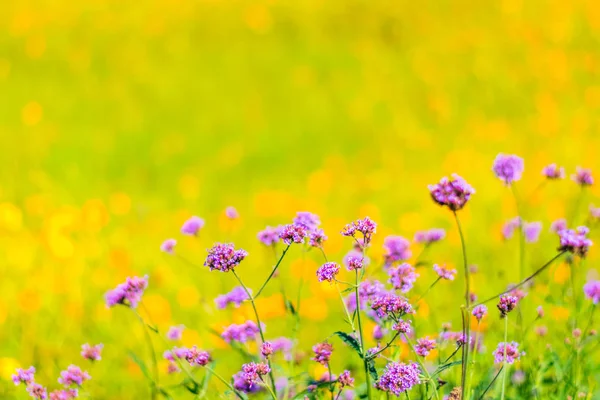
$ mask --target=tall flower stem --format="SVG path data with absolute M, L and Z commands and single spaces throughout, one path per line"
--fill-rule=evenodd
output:
M 258 312 L 255 303 L 255 299 L 235 271 L 233 268 L 231 271 L 238 281 L 246 293 L 251 303 L 255 316 L 256 321 L 259 331 L 260 336 L 263 343 L 265 342 L 264 334 Z M 272 387 L 275 389 L 275 382 L 271 366 L 271 362 L 268 358 L 267 362 L 270 370 L 269 375 Z M 270 276 L 267 280 L 267 283 L 270 278 Z
M 347 320 L 350 325 L 353 332 L 356 333 L 356 329 L 354 323 L 354 322 L 350 314 L 339 287 L 339 286 L 336 280 L 335 285 L 335 286 L 339 295 L 342 304 L 346 315 Z
M 471 306 L 471 309 L 475 307 L 489 302 L 503 295 L 511 292 L 515 290 L 524 285 L 542 272 L 561 256 L 567 252 L 565 251 L 561 251 L 555 256 L 543 265 L 531 275 L 516 285 L 487 299 Z
M 462 357 L 462 362 L 461 385 L 462 389 L 461 394 L 461 399 L 465 399 L 465 394 L 468 390 L 467 383 L 467 377 L 469 354 L 469 341 L 470 315 L 468 311 L 470 307 L 470 279 L 469 268 L 467 259 L 466 246 L 462 229 L 457 213 L 454 210 L 454 215 L 456 222 L 461 242 L 463 257 L 463 261 L 465 285 L 465 306 L 462 310 L 463 335 L 467 344 L 466 346 L 463 346 Z
M 254 299 L 258 298 L 258 297 L 266 286 L 277 270 L 281 263 L 287 252 L 291 246 L 291 244 L 290 244 L 283 250 L 282 254 L 276 264 L 267 278 L 254 297 Z
M 151 383 L 151 399 L 154 400 L 156 399 L 158 394 L 159 380 L 158 365 L 157 358 L 153 343 L 150 335 L 149 330 L 150 329 L 136 309 L 132 308 L 131 309 L 142 326 L 146 343 L 151 357 L 153 368 L 153 380 Z
M 504 339 L 504 355 L 503 362 L 504 370 L 503 374 L 502 381 L 501 400 L 504 400 L 505 396 L 506 379 L 508 372 L 509 366 L 508 368 L 507 359 L 507 349 L 508 345 L 507 341 L 508 331 L 508 315 L 503 316 L 505 320 Z
M 365 376 L 367 388 L 367 399 L 371 400 L 372 396 L 371 391 L 371 387 L 370 376 L 368 368 L 368 361 L 366 356 L 364 338 L 361 320 L 361 310 L 359 292 L 359 279 L 358 268 L 355 271 L 355 287 L 356 307 L 356 312 L 358 324 L 358 328 L 360 341 L 360 347 L 363 360 Z

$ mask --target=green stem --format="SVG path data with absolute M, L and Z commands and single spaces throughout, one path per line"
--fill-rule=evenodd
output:
M 262 343 L 266 342 L 265 341 L 264 335 L 261 323 L 257 309 L 255 303 L 255 298 L 251 294 L 241 279 L 237 274 L 233 268 L 232 272 L 246 293 L 251 303 L 255 316 L 255 317 Z M 274 389 L 275 387 L 275 382 L 271 366 L 271 362 L 270 359 L 266 359 L 270 370 L 269 375 L 270 381 Z
M 244 397 L 232 386 L 230 382 L 227 381 L 213 370 L 213 369 L 207 366 L 204 367 L 209 371 L 215 376 L 229 388 L 240 400 L 244 400 Z
M 463 262 L 465 285 L 465 307 L 462 311 L 463 334 L 466 344 L 463 348 L 462 357 L 461 388 L 462 386 L 461 399 L 465 399 L 465 394 L 468 390 L 468 383 L 467 378 L 469 354 L 470 316 L 468 311 L 470 307 L 470 279 L 469 268 L 467 259 L 466 246 L 462 229 L 457 213 L 455 210 L 454 215 L 458 230 L 461 242 L 463 257 Z
M 418 299 L 414 302 L 415 306 L 426 296 L 429 292 L 441 279 L 441 277 L 438 277 L 426 290 Z
M 330 363 L 327 363 L 328 372 L 329 376 L 328 378 L 330 383 L 330 389 L 331 399 L 334 400 L 334 395 L 335 385 L 331 383 L 332 381 L 332 373 Z
M 130 307 L 130 308 L 136 316 L 142 326 L 146 343 L 150 352 L 153 366 L 153 373 L 154 377 L 151 383 L 151 397 L 153 400 L 157 398 L 159 383 L 159 376 L 157 358 L 151 338 L 149 332 L 149 328 L 141 316 L 136 309 Z
M 567 252 L 565 251 L 561 251 L 555 256 L 536 271 L 531 275 L 516 285 L 513 286 L 508 289 L 485 300 L 471 306 L 471 309 L 475 307 L 489 302 L 503 295 L 511 292 L 524 285 L 542 272 L 555 261 L 561 256 Z
M 504 400 L 505 396 L 505 390 L 507 373 L 509 368 L 507 363 L 506 363 L 507 353 L 507 349 L 508 319 L 508 315 L 505 315 L 504 319 L 505 319 L 504 341 L 504 354 L 503 363 L 504 371 L 502 381 L 502 383 L 501 400 Z
M 371 391 L 370 375 L 368 369 L 368 363 L 365 352 L 365 347 L 364 338 L 361 320 L 361 310 L 359 292 L 359 279 L 358 270 L 355 270 L 355 279 L 356 283 L 355 287 L 356 307 L 356 311 L 358 324 L 358 328 L 360 340 L 361 355 L 362 355 L 367 388 L 367 399 L 371 400 L 372 396 Z M 364 254 L 364 248 L 363 251 Z
M 415 349 L 415 347 L 412 341 L 408 336 L 407 334 L 403 334 L 404 337 L 406 341 L 409 345 L 415 354 L 417 362 L 421 368 L 423 372 L 426 377 L 428 382 L 430 382 L 433 387 L 434 391 L 435 398 L 439 400 L 439 396 L 437 388 L 435 382 L 433 381 L 431 376 L 419 356 Z
M 277 400 L 277 397 L 273 390 L 267 383 L 263 381 L 263 386 L 267 389 L 273 400 Z
M 397 330 L 395 334 L 392 338 L 385 346 L 376 352 L 372 354 L 370 354 L 368 358 L 370 359 L 374 359 L 377 355 L 381 353 L 391 346 L 394 341 L 400 334 L 399 330 L 398 332 Z
M 266 280 L 260 288 L 254 297 L 254 299 L 258 298 L 261 293 L 270 280 L 273 276 L 277 270 L 287 252 L 291 246 L 291 244 L 284 249 L 281 256 L 272 270 L 270 274 Z
M 350 314 L 343 297 L 338 285 L 337 286 L 337 282 L 336 281 L 335 285 L 345 312 L 347 320 L 350 325 L 353 332 L 355 333 L 356 331 L 354 324 L 354 322 Z
M 500 373 L 503 371 L 504 367 L 503 365 L 498 372 L 491 381 L 490 383 L 479 398 L 478 400 L 483 400 L 485 396 L 485 395 L 493 385 L 494 383 L 497 379 Z

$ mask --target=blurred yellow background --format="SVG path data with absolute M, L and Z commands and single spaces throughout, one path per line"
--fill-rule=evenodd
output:
M 319 213 L 330 240 L 325 247 L 330 257 L 339 260 L 352 244 L 337 234 L 345 223 L 368 214 L 381 225 L 370 255 L 378 259 L 384 235 L 394 233 L 411 238 L 416 230 L 437 226 L 449 229 L 449 238 L 435 251 L 435 260 L 460 266 L 459 242 L 449 213 L 431 203 L 426 186 L 455 171 L 467 179 L 478 192 L 462 215 L 472 262 L 480 265 L 474 289 L 489 294 L 515 280 L 517 242 L 501 242 L 501 223 L 517 214 L 509 191 L 491 174 L 491 164 L 498 151 L 524 156 L 527 170 L 517 189 L 529 198 L 525 219 L 544 221 L 542 239 L 529 251 L 530 270 L 555 254 L 556 240 L 548 231 L 549 221 L 568 215 L 579 192 L 570 179 L 540 187 L 542 166 L 555 161 L 572 173 L 576 165 L 591 167 L 599 176 L 600 68 L 600 9 L 596 1 L 315 1 L 65 1 L 5 1 L 0 14 L 0 398 L 27 398 L 9 379 L 15 367 L 37 365 L 39 382 L 55 384 L 58 372 L 72 362 L 83 366 L 94 376 L 87 389 L 93 399 L 132 399 L 147 393 L 143 375 L 127 355 L 128 349 L 145 356 L 140 327 L 126 310 L 105 308 L 103 294 L 130 275 L 151 275 L 144 302 L 163 331 L 171 324 L 186 324 L 184 342 L 213 350 L 218 369 L 227 377 L 237 371 L 241 362 L 205 329 L 244 319 L 245 308 L 233 312 L 216 310 L 211 299 L 235 286 L 233 278 L 190 265 L 158 252 L 163 238 L 177 237 L 181 253 L 201 266 L 206 248 L 216 241 L 231 240 L 251 253 L 239 272 L 256 289 L 273 263 L 273 255 L 256 241 L 256 233 L 268 224 L 288 223 L 299 209 Z M 295 294 L 299 277 L 305 277 L 303 312 L 305 327 L 319 323 L 319 329 L 303 329 L 299 338 L 303 350 L 344 326 L 336 290 L 313 279 L 320 255 L 293 251 L 284 263 L 282 274 Z M 260 306 L 270 336 L 289 334 L 275 286 Z M 181 223 L 193 213 L 208 220 L 199 240 L 178 235 Z M 102 362 L 89 366 L 78 355 L 84 342 L 106 344 Z M 428 306 L 434 313 L 449 295 L 463 290 L 460 281 L 438 287 Z M 223 214 L 226 206 L 235 206 L 242 217 L 232 223 Z M 432 271 L 424 271 L 419 284 L 425 288 L 433 278 Z M 583 204 L 593 202 L 598 192 L 594 187 Z M 452 321 L 460 325 L 458 310 Z

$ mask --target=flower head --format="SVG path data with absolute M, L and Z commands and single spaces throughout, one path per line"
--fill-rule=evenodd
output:
M 523 226 L 523 231 L 525 238 L 525 240 L 529 243 L 537 242 L 539 238 L 540 233 L 542 229 L 542 223 L 540 222 L 525 222 Z
M 258 240 L 267 246 L 273 246 L 279 241 L 280 237 L 280 233 L 281 227 L 276 228 L 267 226 L 264 230 L 260 231 L 257 235 Z
M 519 360 L 521 356 L 525 355 L 525 352 L 519 352 L 518 346 L 519 346 L 517 342 L 511 342 L 509 343 L 501 342 L 493 352 L 495 363 L 498 364 L 505 362 L 512 365 L 515 361 Z
M 558 234 L 561 231 L 567 229 L 567 223 L 565 219 L 558 219 L 551 223 L 550 231 L 551 231 Z
M 387 317 L 396 320 L 405 315 L 414 313 L 413 307 L 404 298 L 391 294 L 384 294 L 375 298 L 372 303 L 371 307 L 376 313 L 379 318 Z
M 128 277 L 124 283 L 120 284 L 114 289 L 108 292 L 105 296 L 107 306 L 112 307 L 121 304 L 132 308 L 136 308 L 141 300 L 143 294 L 148 285 L 148 275 L 141 278 L 137 277 Z
M 589 186 L 593 184 L 594 180 L 590 169 L 580 168 L 582 167 L 577 167 L 576 169 L 576 173 L 572 175 L 572 180 L 582 186 Z
M 320 218 L 315 214 L 308 212 L 297 212 L 293 222 L 294 225 L 301 226 L 309 232 L 315 231 L 319 227 L 321 223 Z
M 402 363 L 393 362 L 388 364 L 387 364 L 383 373 L 376 384 L 377 388 L 385 392 L 389 392 L 396 396 L 399 396 L 421 382 L 419 375 L 421 372 L 417 363 L 406 364 Z
M 166 335 L 166 336 L 169 340 L 176 341 L 181 340 L 185 326 L 183 325 L 179 325 L 175 326 L 171 326 L 168 331 Z
M 388 274 L 390 277 L 389 281 L 395 289 L 400 290 L 403 294 L 411 290 L 419 275 L 416 273 L 415 268 L 411 265 L 407 263 L 403 263 L 395 267 L 388 269 Z
M 584 292 L 586 296 L 587 297 L 592 300 L 594 304 L 598 304 L 600 301 L 600 281 L 590 281 L 585 284 L 583 288 Z
M 261 353 L 263 357 L 267 358 L 271 355 L 272 355 L 274 351 L 273 346 L 270 342 L 263 342 L 261 346 Z
M 181 231 L 182 234 L 192 236 L 197 236 L 199 231 L 205 226 L 205 222 L 201 217 L 193 216 L 186 220 L 182 226 Z
M 32 366 L 27 369 L 22 369 L 20 368 L 16 370 L 16 373 L 12 376 L 13 384 L 18 385 L 23 382 L 26 386 L 34 381 L 35 368 Z
M 457 211 L 463 208 L 475 192 L 475 190 L 461 177 L 454 173 L 449 180 L 447 177 L 442 178 L 438 184 L 431 185 L 427 186 L 430 191 L 432 199 L 441 206 L 446 206 L 453 211 Z
M 243 382 L 240 382 L 242 387 L 238 388 L 235 382 L 236 380 L 234 375 L 234 387 L 239 390 L 247 392 L 251 392 L 253 387 L 258 386 L 264 376 L 270 373 L 270 369 L 267 363 L 258 363 L 252 362 L 243 365 L 240 377 Z M 248 390 L 244 390 L 243 387 L 248 388 Z
M 308 231 L 304 226 L 300 225 L 293 224 L 289 224 L 282 227 L 279 233 L 280 234 L 280 238 L 286 245 L 290 245 L 293 243 L 302 243 L 308 235 Z
M 71 400 L 76 398 L 80 395 L 79 394 L 77 389 L 69 388 L 70 389 L 56 390 L 54 391 L 49 394 L 49 400 Z
M 589 207 L 590 217 L 595 220 L 599 220 L 600 218 L 600 207 L 596 207 L 593 205 L 591 203 Z
M 59 383 L 66 387 L 74 385 L 81 386 L 83 382 L 92 378 L 86 371 L 82 371 L 79 367 L 74 365 L 67 366 L 67 370 L 62 371 L 60 374 L 61 377 L 58 380 Z
M 314 355 L 313 360 L 323 365 L 328 365 L 331 355 L 333 351 L 333 347 L 330 343 L 324 342 L 323 343 L 319 343 L 313 346 L 312 351 L 313 349 Z
M 392 327 L 393 330 L 399 332 L 403 334 L 410 334 L 412 331 L 412 327 L 410 321 L 398 320 Z
M 565 177 L 565 171 L 563 167 L 558 167 L 556 163 L 552 163 L 543 168 L 542 173 L 546 178 L 551 179 L 564 179 Z
M 327 262 L 320 267 L 317 271 L 317 277 L 320 282 L 327 281 L 332 282 L 335 278 L 335 276 L 339 273 L 340 267 L 337 263 L 333 262 Z
M 437 274 L 439 278 L 448 280 L 452 281 L 454 280 L 457 273 L 457 269 L 450 269 L 443 265 L 434 264 L 433 267 L 434 270 Z
M 383 246 L 385 250 L 384 256 L 385 262 L 386 267 L 388 267 L 394 263 L 394 262 L 407 260 L 412 256 L 412 252 L 410 250 L 410 242 L 402 236 L 390 235 L 385 238 Z
M 47 389 L 41 385 L 34 382 L 32 382 L 32 383 L 28 385 L 26 391 L 27 389 L 28 394 L 34 399 L 40 400 L 44 400 L 47 399 Z
M 210 353 L 198 349 L 197 346 L 193 346 L 193 347 L 187 350 L 184 357 L 188 363 L 192 366 L 205 366 L 210 362 L 211 358 Z
M 229 304 L 233 304 L 236 308 L 240 306 L 242 302 L 243 302 L 249 299 L 248 294 L 244 288 L 239 286 L 233 288 L 230 292 L 220 295 L 215 298 L 215 303 L 218 309 L 225 309 Z M 251 289 L 247 290 L 252 293 Z
M 510 185 L 512 182 L 520 180 L 524 169 L 524 162 L 522 158 L 515 155 L 505 155 L 501 153 L 497 155 L 493 165 L 492 169 L 496 176 L 505 182 L 506 185 Z
M 103 344 L 99 344 L 94 346 L 90 346 L 88 343 L 82 345 L 82 349 L 81 354 L 82 357 L 91 361 L 97 361 L 101 360 L 101 352 L 103 348 Z
M 248 254 L 245 250 L 240 249 L 236 250 L 233 244 L 216 243 L 212 248 L 208 250 L 208 255 L 204 265 L 209 267 L 211 271 L 216 269 L 223 272 L 227 272 L 233 269 L 243 261 Z
M 518 298 L 516 296 L 510 295 L 502 295 L 499 300 L 499 302 L 497 306 L 498 309 L 501 313 L 501 317 L 504 317 L 511 311 L 515 308 L 518 302 Z
M 350 387 L 354 385 L 354 378 L 352 378 L 349 371 L 345 370 L 346 371 L 342 372 L 338 378 L 338 382 L 339 382 L 341 387 L 350 386 Z
M 363 268 L 364 265 L 368 264 L 368 259 L 360 252 L 352 250 L 344 257 L 343 261 L 347 269 L 351 271 Z
M 559 251 L 567 251 L 572 253 L 581 257 L 585 257 L 590 247 L 593 243 L 587 236 L 589 229 L 583 225 L 574 230 L 572 229 L 564 229 L 558 232 L 560 243 Z
M 174 249 L 177 243 L 178 242 L 174 239 L 167 239 L 161 244 L 160 249 L 162 251 L 169 254 L 173 254 L 174 253 Z
M 521 219 L 517 216 L 507 221 L 504 225 L 502 231 L 503 236 L 505 240 L 511 239 L 513 235 L 515 230 L 519 228 L 521 224 Z
M 419 355 L 423 357 L 426 357 L 430 352 L 431 351 L 436 348 L 436 341 L 427 337 L 419 339 L 418 339 L 416 344 L 415 347 L 415 352 Z
M 322 229 L 319 228 L 312 231 L 309 234 L 309 246 L 314 247 L 322 247 L 323 244 L 328 238 Z
M 362 242 L 362 247 L 368 246 L 372 239 L 372 235 L 376 233 L 377 224 L 372 220 L 368 217 L 357 220 L 353 222 L 346 225 L 340 233 L 344 236 L 348 236 L 355 237 L 357 232 L 362 234 L 363 244 Z
M 426 231 L 419 231 L 415 233 L 414 241 L 417 243 L 422 243 L 428 245 L 439 241 L 445 238 L 446 234 L 445 230 L 440 228 L 433 228 Z
M 253 321 L 249 320 L 242 324 L 233 324 L 225 328 L 221 336 L 228 344 L 232 341 L 237 341 L 241 343 L 244 343 L 248 341 L 254 341 L 260 332 L 258 325 Z
M 479 321 L 481 321 L 487 314 L 487 306 L 486 306 L 482 304 L 473 308 L 472 315 Z
M 239 218 L 239 214 L 235 207 L 231 206 L 228 206 L 225 210 L 225 214 L 228 219 L 235 219 Z

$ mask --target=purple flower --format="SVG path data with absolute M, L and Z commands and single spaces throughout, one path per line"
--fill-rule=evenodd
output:
M 509 343 L 501 342 L 493 352 L 495 364 L 505 363 L 512 364 L 516 361 L 520 359 L 520 357 L 525 355 L 525 352 L 519 352 L 518 346 L 518 342 L 511 342 Z
M 406 260 L 410 258 L 412 254 L 409 248 L 410 242 L 402 236 L 390 235 L 385 238 L 383 246 L 386 252 L 384 254 L 385 264 L 387 268 L 395 262 Z
M 369 260 L 365 263 L 365 256 L 360 252 L 352 250 L 344 257 L 343 261 L 347 269 L 351 271 L 363 268 L 366 263 L 367 265 Z
M 504 225 L 502 231 L 503 236 L 505 240 L 511 239 L 513 235 L 515 230 L 519 228 L 521 223 L 520 221 L 520 217 L 517 216 L 507 221 Z
M 395 320 L 405 315 L 415 313 L 412 307 L 404 298 L 391 294 L 386 294 L 376 297 L 373 301 L 371 307 L 376 313 L 378 317 L 382 318 L 384 317 L 388 317 Z
M 558 234 L 561 231 L 567 229 L 567 223 L 565 219 L 557 219 L 559 220 L 555 220 L 551 225 L 550 230 L 553 232 Z
M 415 347 L 415 352 L 419 355 L 423 357 L 426 357 L 430 352 L 431 351 L 436 348 L 436 341 L 427 337 L 419 339 L 418 339 L 416 344 Z
M 529 243 L 537 242 L 539 238 L 540 233 L 542 229 L 542 223 L 540 222 L 525 222 L 523 226 L 523 230 L 526 241 Z
M 235 207 L 231 206 L 230 206 L 225 209 L 225 213 L 226 217 L 233 220 L 239 218 L 239 214 Z
M 312 247 L 322 247 L 323 244 L 328 238 L 322 229 L 314 229 L 316 230 L 310 232 L 309 235 L 309 245 Z
M 270 370 L 269 366 L 265 363 L 257 363 L 251 362 L 242 366 L 241 377 L 244 382 L 244 386 L 251 390 L 255 386 L 259 386 L 259 383 L 263 381 L 262 377 L 269 374 Z
M 518 370 L 514 372 L 511 378 L 512 383 L 515 385 L 519 386 L 523 384 L 525 382 L 526 378 L 525 372 L 521 370 Z
M 162 251 L 169 254 L 174 254 L 174 249 L 177 243 L 178 242 L 174 239 L 167 239 L 161 244 L 160 249 Z
M 293 243 L 302 243 L 307 236 L 308 236 L 308 232 L 304 226 L 292 224 L 288 224 L 283 227 L 280 232 L 280 238 L 285 244 L 289 246 Z
M 373 338 L 378 341 L 382 339 L 385 335 L 387 332 L 385 328 L 383 328 L 379 325 L 375 325 L 373 329 Z
M 594 205 L 590 205 L 589 209 L 591 217 L 596 220 L 600 219 L 600 207 L 595 207 Z
M 257 336 L 260 331 L 258 325 L 253 321 L 249 320 L 242 324 L 233 324 L 225 328 L 221 336 L 228 344 L 232 341 L 237 341 L 241 343 L 244 343 L 248 341 L 255 341 Z
M 588 186 L 592 185 L 594 181 L 592 175 L 591 171 L 592 170 L 579 167 L 576 168 L 576 173 L 572 175 L 572 180 L 582 186 Z
M 99 344 L 94 346 L 90 346 L 88 343 L 82 345 L 82 349 L 81 354 L 82 357 L 91 361 L 97 361 L 101 360 L 101 352 L 103 348 L 103 344 Z
M 254 384 L 254 382 L 247 381 L 244 373 L 245 372 L 241 371 L 234 375 L 233 376 L 233 386 L 235 390 L 248 394 L 252 393 L 256 393 L 265 389 L 262 386 Z
M 184 357 L 188 363 L 192 366 L 205 366 L 211 361 L 211 357 L 209 353 L 205 351 L 197 349 L 197 346 L 193 346 L 193 347 L 187 350 Z
M 273 346 L 270 342 L 263 342 L 261 346 L 261 353 L 263 357 L 267 358 L 271 355 L 272 355 L 274 351 Z
M 587 297 L 592 300 L 594 304 L 598 304 L 600 301 L 600 281 L 590 281 L 585 284 L 583 288 L 584 292 L 586 296 Z
M 92 378 L 86 371 L 82 371 L 79 367 L 74 365 L 67 366 L 67 370 L 62 371 L 60 374 L 61 377 L 58 380 L 59 383 L 66 387 L 74 385 L 81 386 L 83 382 Z
M 541 305 L 537 307 L 536 310 L 538 317 L 539 318 L 543 318 L 544 316 L 544 310 L 542 306 Z
M 338 382 L 340 383 L 341 388 L 345 387 L 346 386 L 351 386 L 351 388 L 354 384 L 354 378 L 352 378 L 349 371 L 345 370 L 346 371 L 342 372 L 338 378 Z
M 445 230 L 440 228 L 433 228 L 426 231 L 419 231 L 415 233 L 414 240 L 417 243 L 422 243 L 428 245 L 439 241 L 445 238 L 446 234 Z
M 12 379 L 15 385 L 19 385 L 20 383 L 24 383 L 26 386 L 34 381 L 35 368 L 32 366 L 27 369 L 17 369 L 15 374 L 13 376 L 12 374 Z
M 105 297 L 107 306 L 112 307 L 121 304 L 132 308 L 136 308 L 141 300 L 143 294 L 148 285 L 148 275 L 141 278 L 137 277 L 128 277 L 124 283 L 120 284 L 114 289 L 106 293 Z
M 497 306 L 498 309 L 501 313 L 501 317 L 504 317 L 515 308 L 518 302 L 518 298 L 516 296 L 510 295 L 503 295 L 501 296 L 500 297 L 499 302 Z
M 197 236 L 198 232 L 205 226 L 205 222 L 201 217 L 193 216 L 186 220 L 182 226 L 181 231 L 182 234 L 192 236 Z
M 364 280 L 359 285 L 359 298 L 360 302 L 362 308 L 370 301 L 377 296 L 384 293 L 384 285 L 380 282 L 376 280 Z M 354 312 L 356 309 L 356 298 L 354 293 L 350 293 L 346 299 L 346 306 L 350 312 Z
M 177 359 L 184 359 L 186 358 L 188 353 L 188 349 L 184 347 L 179 348 L 175 346 L 172 350 L 168 350 L 163 353 L 163 358 L 165 359 L 173 362 Z
M 279 238 L 281 227 L 274 228 L 274 227 L 267 226 L 264 230 L 260 231 L 257 235 L 258 240 L 267 246 L 272 246 L 276 244 L 279 240 Z
M 356 238 L 355 236 L 357 232 L 361 233 L 363 241 L 362 246 L 363 248 L 369 245 L 372 239 L 372 235 L 376 233 L 377 224 L 372 220 L 368 217 L 357 220 L 353 222 L 346 225 L 341 232 L 342 235 Z
M 271 343 L 274 353 L 278 352 L 282 352 L 285 360 L 290 361 L 292 356 L 291 352 L 293 345 L 293 341 L 288 338 L 284 337 L 281 337 L 271 340 Z
M 547 165 L 542 171 L 542 175 L 549 179 L 564 179 L 565 177 L 565 171 L 563 167 L 558 167 L 556 163 L 554 163 Z
M 410 334 L 412 331 L 412 327 L 410 321 L 398 320 L 392 327 L 393 330 L 399 332 L 403 334 Z
M 389 282 L 393 285 L 394 289 L 399 289 L 403 294 L 411 290 L 419 275 L 415 272 L 415 268 L 411 265 L 407 263 L 403 263 L 398 266 L 388 269 L 388 273 L 390 277 Z
M 71 400 L 77 398 L 79 394 L 77 389 L 71 389 L 56 390 L 50 393 L 49 396 L 49 400 Z
M 339 273 L 340 267 L 337 263 L 333 262 L 327 262 L 320 267 L 317 271 L 317 277 L 320 282 L 327 281 L 332 282 L 335 278 L 335 276 Z
M 233 304 L 236 308 L 240 306 L 243 302 L 249 299 L 248 295 L 246 291 L 242 286 L 238 286 L 233 288 L 230 292 L 222 295 L 217 296 L 215 299 L 215 303 L 218 309 L 225 309 L 229 304 Z M 247 289 L 251 292 L 252 294 L 251 289 Z
M 434 201 L 441 206 L 446 206 L 453 211 L 457 211 L 463 208 L 475 192 L 475 190 L 461 177 L 456 174 L 452 174 L 452 179 L 448 179 L 447 177 L 442 178 L 438 184 L 429 185 L 428 188 Z
M 567 251 L 584 258 L 586 256 L 590 246 L 593 244 L 591 240 L 586 237 L 589 232 L 589 229 L 583 225 L 574 230 L 570 229 L 564 229 L 558 232 L 560 243 L 559 251 Z
M 487 306 L 486 306 L 482 304 L 473 308 L 472 315 L 479 321 L 481 321 L 487 314 Z
M 515 155 L 505 155 L 501 153 L 497 155 L 493 165 L 492 169 L 496 176 L 505 182 L 506 185 L 510 185 L 512 182 L 520 180 L 524 169 L 524 162 L 522 158 Z
M 28 394 L 34 399 L 43 400 L 47 399 L 47 389 L 41 385 L 33 382 L 32 383 L 28 385 L 26 391 L 27 389 Z
M 166 336 L 169 340 L 176 341 L 181 340 L 185 326 L 183 325 L 179 325 L 175 326 L 171 326 L 168 331 L 166 335 Z
M 208 255 L 204 265 L 209 267 L 211 271 L 216 269 L 223 272 L 227 272 L 233 269 L 243 261 L 248 254 L 245 250 L 240 249 L 236 250 L 233 244 L 229 243 L 228 244 L 218 243 L 208 250 Z
M 308 212 L 297 212 L 292 224 L 303 227 L 306 230 L 310 232 L 314 231 L 320 226 L 321 222 L 319 217 L 315 214 Z
M 457 269 L 449 269 L 444 265 L 433 264 L 433 268 L 434 270 L 437 274 L 439 278 L 448 280 L 452 281 L 454 280 L 457 273 Z
M 388 364 L 387 364 L 383 373 L 376 384 L 377 388 L 382 391 L 391 393 L 398 396 L 410 389 L 414 386 L 420 384 L 420 369 L 417 363 L 406 364 L 402 363 L 393 362 Z
M 311 359 L 323 365 L 327 365 L 329 363 L 331 355 L 333 350 L 333 346 L 326 342 L 322 342 L 324 343 L 319 343 L 313 346 L 314 357 Z

